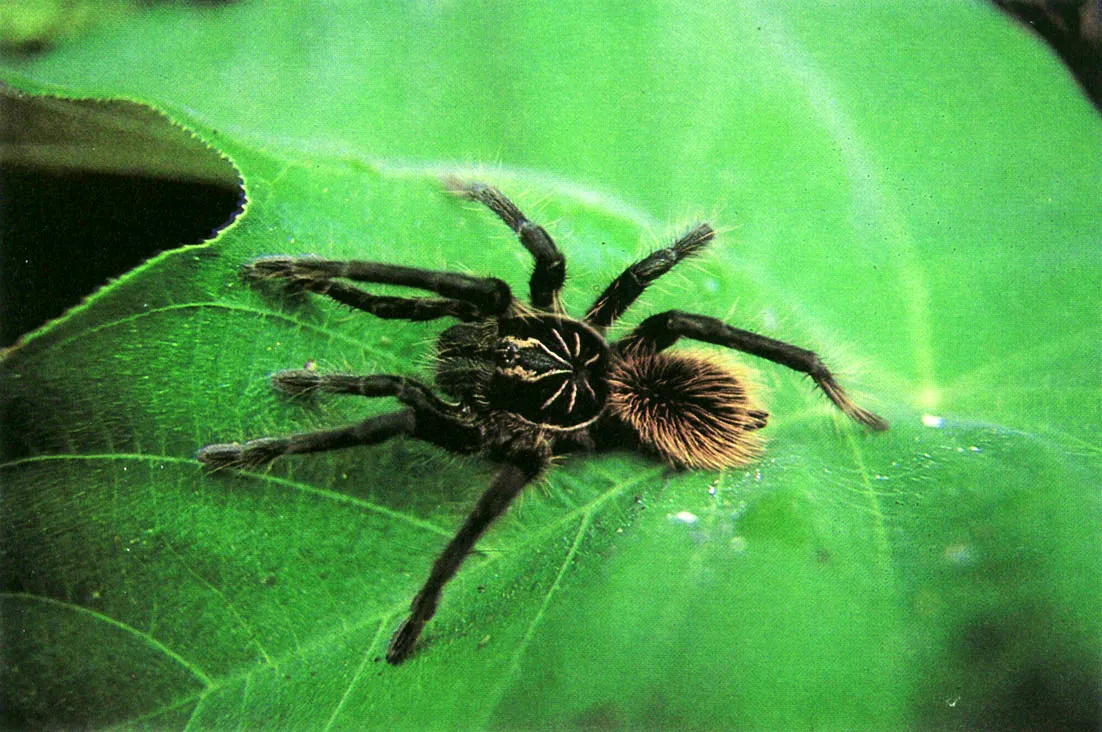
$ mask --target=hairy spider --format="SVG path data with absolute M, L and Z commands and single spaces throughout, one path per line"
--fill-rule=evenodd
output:
M 429 577 L 412 601 L 410 613 L 391 638 L 385 658 L 394 665 L 406 659 L 436 609 L 442 591 L 482 535 L 521 490 L 547 468 L 553 456 L 578 450 L 635 449 L 652 453 L 676 467 L 717 469 L 744 464 L 761 450 L 756 431 L 765 426 L 769 415 L 751 400 L 741 376 L 728 364 L 706 353 L 666 351 L 682 337 L 736 349 L 809 375 L 841 412 L 874 430 L 889 427 L 881 417 L 855 405 L 814 352 L 727 325 L 715 318 L 673 310 L 651 316 L 620 340 L 610 344 L 602 335 L 653 281 L 709 244 L 716 232 L 703 223 L 664 249 L 637 261 L 611 282 L 580 320 L 566 314 L 558 298 L 565 279 L 565 259 L 549 235 L 493 186 L 448 179 L 451 192 L 483 203 L 509 226 L 536 261 L 530 280 L 530 307 L 517 301 L 503 280 L 364 261 L 338 261 L 296 256 L 270 256 L 245 264 L 243 274 L 251 280 L 279 280 L 295 289 L 319 294 L 382 318 L 422 321 L 452 316 L 462 322 L 441 332 L 436 347 L 436 385 L 449 399 L 438 398 L 427 385 L 402 375 L 321 373 L 311 369 L 279 371 L 272 376 L 273 387 L 295 396 L 317 392 L 396 398 L 405 408 L 335 429 L 202 447 L 197 458 L 209 467 L 257 468 L 281 456 L 378 443 L 399 435 L 427 441 L 453 453 L 481 455 L 504 466 L 432 567 Z M 407 286 L 439 294 L 440 298 L 373 296 L 347 281 Z

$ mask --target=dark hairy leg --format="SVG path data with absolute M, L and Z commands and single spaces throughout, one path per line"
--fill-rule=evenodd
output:
M 411 321 L 423 321 L 437 319 L 443 317 L 453 317 L 466 322 L 480 319 L 485 316 L 474 303 L 462 300 L 443 298 L 409 298 L 373 295 L 347 283 L 328 279 L 317 279 L 303 282 L 302 287 L 314 293 L 325 295 L 336 301 L 384 319 L 399 319 Z
M 446 415 L 456 416 L 459 408 L 445 402 L 431 392 L 429 387 L 414 379 L 396 375 L 382 374 L 361 375 L 345 373 L 325 373 L 309 369 L 277 371 L 271 378 L 273 387 L 292 396 L 299 396 L 320 392 L 375 397 L 394 396 L 407 405 L 422 411 L 426 410 Z
M 459 408 L 441 400 L 426 386 L 415 380 L 400 376 L 378 374 L 362 376 L 336 373 L 326 374 L 304 369 L 279 371 L 271 377 L 274 387 L 293 396 L 324 392 L 372 397 L 394 396 L 408 408 L 401 411 L 370 418 L 361 423 L 332 429 L 280 437 L 262 437 L 242 443 L 213 444 L 202 448 L 197 455 L 198 460 L 213 468 L 253 468 L 260 467 L 283 455 L 324 451 L 377 443 L 398 435 L 403 434 L 435 444 L 453 452 L 464 453 L 476 452 L 482 443 L 478 430 L 461 419 Z
M 419 308 L 424 312 L 440 312 L 435 317 L 446 315 L 469 319 L 504 313 L 512 303 L 511 289 L 500 279 L 357 260 L 329 260 L 308 256 L 270 256 L 249 262 L 242 269 L 243 276 L 254 281 L 284 280 L 289 286 L 327 295 L 352 306 L 374 312 L 373 307 L 383 312 L 388 308 L 401 307 L 404 299 L 410 314 L 417 314 Z M 454 312 L 445 312 L 451 306 L 440 300 L 412 299 L 413 305 L 406 298 L 379 298 L 332 280 L 338 278 L 361 282 L 398 285 L 432 291 L 448 299 L 468 303 L 473 309 L 454 306 Z M 408 315 L 381 315 L 381 317 L 408 317 Z
M 563 313 L 558 298 L 565 280 L 565 259 L 546 230 L 531 221 L 497 188 L 482 183 L 462 181 L 452 177 L 444 179 L 445 185 L 455 194 L 480 202 L 486 206 L 516 233 L 522 245 L 531 253 L 535 260 L 535 266 L 530 279 L 530 296 L 532 305 L 541 310 Z
M 319 393 L 342 394 L 374 398 L 392 396 L 415 411 L 416 420 L 410 434 L 415 438 L 435 444 L 452 452 L 467 454 L 477 452 L 481 445 L 479 430 L 465 421 L 460 407 L 443 401 L 433 393 L 429 387 L 416 380 L 401 376 L 382 374 L 361 375 L 342 373 L 322 373 L 315 370 L 282 370 L 272 375 L 272 384 L 276 389 L 295 397 Z
M 629 267 L 611 283 L 592 305 L 584 318 L 587 323 L 599 329 L 603 329 L 614 323 L 651 283 L 671 270 L 676 264 L 703 249 L 715 236 L 715 231 L 707 224 L 701 224 L 677 240 L 672 246 L 656 251 Z
M 814 352 L 748 331 L 735 328 L 711 317 L 673 310 L 648 317 L 628 336 L 619 343 L 622 349 L 644 348 L 656 351 L 664 350 L 682 337 L 728 347 L 778 363 L 796 371 L 808 374 L 838 408 L 852 419 L 874 430 L 886 430 L 890 426 L 885 419 L 855 404 Z
M 250 440 L 244 443 L 225 443 L 208 445 L 200 449 L 196 458 L 211 469 L 232 468 L 248 469 L 261 467 L 284 455 L 325 451 L 378 443 L 402 434 L 412 434 L 416 428 L 413 410 L 406 409 L 370 418 L 360 423 L 327 430 L 295 434 L 283 437 L 266 437 Z
M 435 613 L 443 588 L 454 576 L 478 540 L 495 519 L 505 511 L 517 494 L 547 466 L 548 457 L 534 453 L 514 455 L 514 461 L 502 468 L 487 491 L 482 495 L 460 529 L 435 561 L 428 578 L 411 603 L 410 613 L 391 637 L 385 659 L 392 664 L 400 664 L 410 655 L 417 640 L 425 626 Z

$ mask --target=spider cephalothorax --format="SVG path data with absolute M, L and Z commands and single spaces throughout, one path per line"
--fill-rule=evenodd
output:
M 511 414 L 528 425 L 552 431 L 576 430 L 594 422 L 603 411 L 609 393 L 605 375 L 610 357 L 609 347 L 600 335 L 584 323 L 556 314 L 520 312 L 480 323 L 453 326 L 441 335 L 437 355 L 437 383 L 444 392 L 481 411 L 487 409 Z
M 698 226 L 669 246 L 631 265 L 604 290 L 581 320 L 565 314 L 558 296 L 565 280 L 565 260 L 546 231 L 526 218 L 513 203 L 492 186 L 448 180 L 453 192 L 483 203 L 513 229 L 536 262 L 530 281 L 530 307 L 514 299 L 507 284 L 497 279 L 368 262 L 285 256 L 266 257 L 244 265 L 244 274 L 251 280 L 276 280 L 295 288 L 320 294 L 382 318 L 416 320 L 450 317 L 463 321 L 441 332 L 436 347 L 436 386 L 449 400 L 436 396 L 428 386 L 406 376 L 327 373 L 302 369 L 276 372 L 273 386 L 294 396 L 318 391 L 371 397 L 395 397 L 403 409 L 332 430 L 205 446 L 197 458 L 209 467 L 259 467 L 280 456 L 376 443 L 401 435 L 428 441 L 454 453 L 481 454 L 504 466 L 435 563 L 408 616 L 392 637 L 386 659 L 395 664 L 407 658 L 426 623 L 434 615 L 441 592 L 485 530 L 525 485 L 545 470 L 554 455 L 583 450 L 635 449 L 655 454 L 676 467 L 719 469 L 744 464 L 762 449 L 756 431 L 765 426 L 769 414 L 756 405 L 737 369 L 713 353 L 667 350 L 681 336 L 742 351 L 808 374 L 836 406 L 853 419 L 875 430 L 887 429 L 886 421 L 853 403 L 815 353 L 699 315 L 673 310 L 651 316 L 619 341 L 609 343 L 603 335 L 650 283 L 708 244 L 716 234 L 706 223 Z M 347 281 L 409 286 L 438 294 L 435 298 L 372 295 Z

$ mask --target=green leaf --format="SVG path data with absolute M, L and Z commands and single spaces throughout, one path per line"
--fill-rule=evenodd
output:
M 5 61 L 5 80 L 25 92 L 143 101 L 185 126 L 238 166 L 249 201 L 240 218 L 211 242 L 158 255 L 6 354 L 2 364 L 9 459 L 3 466 L 4 712 L 14 724 L 178 728 L 717 728 L 1096 727 L 1102 593 L 1098 371 L 1102 163 L 1099 119 L 1045 49 L 983 5 L 932 2 L 920 12 L 891 3 L 817 6 L 652 3 L 631 13 L 584 4 L 336 4 L 323 10 L 289 3 L 159 8 L 112 20 L 38 58 Z M 203 474 L 193 454 L 207 443 L 341 424 L 394 406 L 365 400 L 286 401 L 269 390 L 269 373 L 315 360 L 320 368 L 431 376 L 431 345 L 442 324 L 387 323 L 312 299 L 253 289 L 236 277 L 240 264 L 262 254 L 309 253 L 496 274 L 524 294 L 530 258 L 491 215 L 440 190 L 441 171 L 490 179 L 548 227 L 569 259 L 567 306 L 576 314 L 629 262 L 703 217 L 725 229 L 711 253 L 649 290 L 623 324 L 672 306 L 695 310 L 819 350 L 859 400 L 893 421 L 890 433 L 869 435 L 840 417 L 804 381 L 772 364 L 751 363 L 772 415 L 765 457 L 744 471 L 677 473 L 639 455 L 565 458 L 494 527 L 450 587 L 415 656 L 398 668 L 380 662 L 387 640 L 438 553 L 493 475 L 493 467 L 408 441 L 281 462 L 265 473 Z

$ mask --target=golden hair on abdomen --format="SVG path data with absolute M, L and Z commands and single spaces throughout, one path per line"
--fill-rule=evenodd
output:
M 627 353 L 614 361 L 608 379 L 610 387 L 609 409 L 638 436 L 643 445 L 652 449 L 673 465 L 680 467 L 714 469 L 743 465 L 761 452 L 763 441 L 755 431 L 765 425 L 768 414 L 754 403 L 747 390 L 747 383 L 730 363 L 708 353 L 689 351 L 670 351 L 658 353 Z

